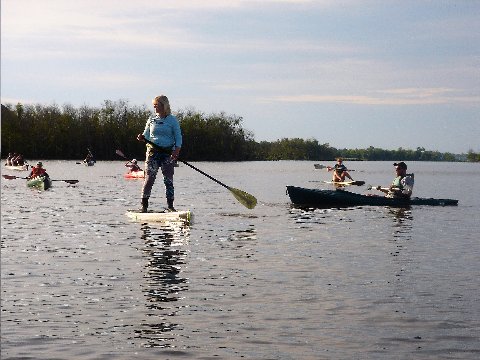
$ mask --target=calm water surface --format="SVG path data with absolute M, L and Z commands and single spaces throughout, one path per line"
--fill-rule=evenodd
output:
M 77 186 L 58 181 L 45 193 L 26 188 L 24 180 L 1 180 L 1 359 L 421 359 L 475 359 L 480 357 L 480 215 L 480 164 L 448 163 L 409 163 L 409 171 L 416 172 L 415 196 L 459 199 L 459 207 L 416 207 L 409 209 L 370 207 L 322 210 L 293 208 L 285 191 L 287 185 L 328 188 L 322 181 L 331 177 L 325 170 L 315 170 L 312 162 L 194 163 L 201 169 L 230 186 L 255 194 L 260 204 L 250 211 L 237 202 L 229 191 L 184 165 L 176 169 L 176 208 L 193 210 L 195 220 L 189 227 L 180 224 L 158 225 L 131 222 L 125 215 L 125 209 L 139 207 L 141 180 L 123 180 L 123 162 L 99 162 L 91 168 L 68 161 L 43 161 L 52 179 L 79 179 Z M 354 178 L 375 185 L 388 185 L 395 174 L 391 162 L 349 162 Z M 155 185 L 151 208 L 165 207 L 161 180 Z M 15 172 L 2 169 L 2 173 L 26 176 L 27 172 Z M 356 192 L 367 192 L 365 186 L 350 189 Z

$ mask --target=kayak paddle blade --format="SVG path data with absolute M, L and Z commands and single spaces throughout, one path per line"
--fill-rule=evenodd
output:
M 118 149 L 117 148 L 116 153 L 117 155 L 121 157 L 126 159 L 126 157 L 122 151 Z
M 52 181 L 63 181 L 70 184 L 76 184 L 80 181 L 78 180 L 53 180 L 52 178 Z
M 365 183 L 365 181 L 353 181 L 351 185 L 363 186 Z
M 3 177 L 3 178 L 11 180 L 14 179 L 18 179 L 22 177 L 20 177 L 12 175 L 7 175 L 5 174 L 1 176 Z M 22 178 L 24 179 L 25 179 L 27 178 Z
M 257 200 L 254 196 L 243 191 L 235 188 L 229 188 L 229 189 L 234 196 L 240 203 L 246 207 L 246 208 L 251 209 L 255 208 L 256 204 L 257 204 Z

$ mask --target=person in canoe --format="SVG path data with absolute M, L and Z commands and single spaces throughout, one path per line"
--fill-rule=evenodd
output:
M 132 159 L 132 160 L 127 162 L 124 166 L 129 168 L 129 172 L 135 172 L 142 171 L 142 170 L 139 166 L 136 159 Z
M 12 160 L 13 158 L 13 154 L 11 153 L 9 153 L 7 159 L 6 157 L 6 161 L 5 165 L 8 166 L 13 166 Z
M 392 183 L 389 187 L 385 187 L 377 186 L 376 189 L 386 194 L 385 196 L 391 198 L 410 198 L 413 190 L 414 182 L 414 174 L 407 174 L 407 166 L 405 162 L 393 163 L 395 167 L 396 175 Z
M 152 190 L 159 168 L 162 172 L 168 209 L 170 211 L 176 211 L 174 207 L 174 185 L 173 180 L 175 163 L 178 158 L 182 144 L 182 136 L 180 126 L 176 117 L 172 115 L 168 98 L 164 95 L 154 97 L 152 101 L 155 111 L 155 115 L 149 116 L 143 133 L 137 135 L 137 140 L 142 141 L 146 139 L 158 145 L 158 148 L 147 144 L 146 158 L 145 163 L 145 177 L 142 189 L 141 195 L 142 213 L 147 211 Z
M 27 178 L 28 179 L 30 179 L 41 176 L 49 177 L 48 173 L 46 171 L 43 167 L 43 165 L 41 161 L 37 162 L 36 166 L 32 167 L 30 174 Z
M 341 182 L 345 181 L 345 177 L 346 177 L 352 181 L 353 181 L 353 179 L 348 172 L 348 171 L 347 167 L 343 164 L 343 159 L 340 157 L 336 158 L 337 162 L 334 166 L 335 167 L 327 166 L 327 170 L 330 171 L 328 172 L 333 171 L 332 181 L 335 182 Z
M 15 158 L 13 162 L 14 162 L 15 165 L 19 166 L 23 166 L 25 164 L 25 160 L 23 155 L 22 154 L 18 154 L 16 158 Z
M 18 153 L 13 153 L 9 161 L 7 157 L 7 165 L 16 166 L 22 166 L 26 163 L 25 162 L 23 155 Z

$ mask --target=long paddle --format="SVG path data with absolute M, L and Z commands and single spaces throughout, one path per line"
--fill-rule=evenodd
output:
M 368 185 L 367 190 L 381 190 L 381 189 L 385 190 L 389 190 L 389 188 L 387 187 L 383 187 L 379 185 L 377 186 L 372 185 Z
M 128 159 L 121 150 L 117 149 L 116 152 L 116 154 L 125 159 L 129 161 L 125 164 L 127 164 L 132 161 Z
M 352 185 L 361 186 L 365 184 L 365 181 L 346 181 L 340 182 L 328 181 L 324 181 L 324 183 L 337 185 L 348 186 Z
M 1 175 L 6 179 L 10 179 L 8 180 L 17 179 L 24 179 L 28 180 L 30 178 L 26 177 L 22 177 L 11 175 Z M 49 179 L 52 181 L 62 181 L 71 184 L 75 184 L 79 182 L 79 180 L 73 180 L 55 179 Z
M 394 194 L 401 191 L 401 189 L 396 187 L 391 187 L 393 188 L 387 187 L 375 186 L 369 185 L 367 188 L 367 190 L 377 190 L 382 192 L 383 193 L 387 194 L 386 196 L 393 193 Z
M 402 190 L 399 188 L 394 188 L 390 189 L 390 187 L 375 186 L 369 185 L 368 184 L 367 190 L 377 190 L 381 191 L 383 190 L 388 191 L 390 190 L 395 191 Z
M 229 190 L 238 201 L 243 205 L 249 209 L 253 209 L 257 203 L 257 199 L 252 195 L 242 190 L 230 187 L 211 176 L 187 162 L 179 159 L 183 163 L 188 166 L 222 186 Z M 146 143 L 150 144 L 158 150 L 163 151 L 161 147 L 147 139 L 144 139 Z
M 314 164 L 314 168 L 317 169 L 327 169 L 329 168 L 333 170 L 333 167 L 322 165 L 324 164 Z M 356 171 L 353 169 L 349 169 L 345 170 L 350 172 L 352 171 Z

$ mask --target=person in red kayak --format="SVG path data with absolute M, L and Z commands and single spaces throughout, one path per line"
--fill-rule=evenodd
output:
M 32 167 L 30 174 L 27 178 L 30 179 L 41 176 L 49 177 L 48 173 L 46 171 L 43 167 L 43 165 L 41 161 L 37 162 L 36 166 Z
M 130 169 L 130 172 L 135 172 L 142 171 L 142 170 L 139 166 L 136 159 L 134 159 L 128 162 L 124 165 Z

